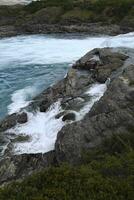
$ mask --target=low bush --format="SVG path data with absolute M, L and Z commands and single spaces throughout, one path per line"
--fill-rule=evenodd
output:
M 91 152 L 86 154 L 81 165 L 75 166 L 63 165 L 59 167 L 53 167 L 46 169 L 27 178 L 20 183 L 16 182 L 10 184 L 0 189 L 0 199 L 3 200 L 75 200 L 73 199 L 80 200 L 134 200 L 134 143 L 133 136 L 128 135 L 128 136 L 125 135 L 121 137 L 114 137 L 105 141 L 101 147 Z M 118 150 L 118 145 L 120 146 Z

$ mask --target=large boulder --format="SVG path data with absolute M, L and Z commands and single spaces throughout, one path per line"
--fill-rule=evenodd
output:
M 92 73 L 92 77 L 96 79 L 96 81 L 104 83 L 111 74 L 111 73 L 115 71 L 123 65 L 124 61 L 125 60 L 129 57 L 127 55 L 117 52 L 112 52 L 114 51 L 110 48 L 105 48 L 103 49 L 95 49 L 90 52 L 89 52 L 83 57 L 79 60 L 73 65 L 73 68 L 84 70 L 88 70 Z
M 133 100 L 134 94 L 134 64 L 127 67 L 120 73 L 113 78 L 108 86 L 108 88 L 103 97 L 99 101 L 95 103 L 91 110 L 85 117 L 82 121 L 70 124 L 64 127 L 58 134 L 58 135 L 55 147 L 56 151 L 56 157 L 58 162 L 60 163 L 64 162 L 68 162 L 72 164 L 76 164 L 80 162 L 82 158 L 82 154 L 86 151 L 96 147 L 96 146 L 100 145 L 104 138 L 108 138 L 113 135 L 133 133 L 134 129 L 134 98 Z

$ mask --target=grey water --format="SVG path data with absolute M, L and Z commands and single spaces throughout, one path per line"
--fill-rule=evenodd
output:
M 134 33 L 129 33 L 129 34 L 111 37 L 107 36 L 95 37 L 88 36 L 70 35 L 42 35 L 22 36 L 0 39 L 0 119 L 4 118 L 8 114 L 10 114 L 19 111 L 19 109 L 27 105 L 32 99 L 35 96 L 48 87 L 64 77 L 70 65 L 82 56 L 89 51 L 94 48 L 101 47 L 118 47 L 122 46 L 134 48 Z

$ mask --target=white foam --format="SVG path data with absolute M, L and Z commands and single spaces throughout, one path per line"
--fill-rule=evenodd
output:
M 18 90 L 13 93 L 11 97 L 12 102 L 8 107 L 8 114 L 13 114 L 11 113 L 19 112 L 21 108 L 23 108 L 27 106 L 30 102 L 29 99 L 32 99 L 36 92 L 36 87 L 32 86 L 34 87 L 26 87 L 23 89 Z
M 130 48 L 134 48 L 134 32 L 130 32 L 132 33 L 124 34 L 123 34 L 107 38 L 104 42 L 103 44 L 102 42 L 102 47 L 123 47 Z
M 28 113 L 28 122 L 22 125 L 17 125 L 14 129 L 10 129 L 9 131 L 18 135 L 21 134 L 27 135 L 31 137 L 31 141 L 26 142 L 22 143 L 16 143 L 14 147 L 14 150 L 15 154 L 30 153 L 44 153 L 50 151 L 54 149 L 55 143 L 57 136 L 58 133 L 67 122 L 62 122 L 62 117 L 58 119 L 55 118 L 56 115 L 63 111 L 60 105 L 60 100 L 50 107 L 50 108 L 46 113 L 42 113 L 38 111 L 37 113 Z M 80 111 L 79 113 L 74 111 L 76 115 L 76 121 L 81 120 L 85 115 L 85 114 L 89 112 L 95 102 L 99 100 L 106 90 L 106 84 L 95 84 L 85 93 L 91 97 L 89 101 L 83 107 Z
M 30 136 L 31 137 L 31 141 L 29 142 L 21 143 L 17 143 L 15 146 L 15 154 L 30 153 L 48 152 L 49 151 L 54 149 L 55 141 L 58 133 L 64 125 L 61 118 L 57 119 L 55 119 L 55 117 L 60 111 L 61 113 L 60 101 L 50 107 L 49 111 L 48 111 L 45 113 L 38 112 L 34 114 L 32 113 L 28 113 L 28 117 L 29 119 L 27 123 L 22 125 L 18 125 L 14 128 L 16 129 L 9 130 L 19 135 L 20 134 L 25 134 Z
M 78 121 L 82 119 L 90 110 L 94 104 L 96 102 L 102 97 L 107 88 L 106 84 L 102 84 L 96 83 L 97 84 L 93 84 L 85 94 L 86 94 L 90 97 L 90 101 L 85 104 L 87 105 L 83 106 L 83 107 L 80 111 L 79 113 L 76 113 L 77 119 Z

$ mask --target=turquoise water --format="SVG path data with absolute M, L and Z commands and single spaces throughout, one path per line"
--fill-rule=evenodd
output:
M 63 78 L 66 73 L 70 63 L 87 51 L 88 48 L 86 44 L 87 38 L 83 39 L 81 38 L 77 39 L 65 38 L 62 36 L 40 36 L 23 36 L 4 39 L 0 39 L 0 118 L 3 118 L 6 114 L 10 114 L 17 111 L 22 107 L 28 104 L 29 101 L 36 95 L 46 88 L 60 79 Z M 77 45 L 79 45 L 81 49 L 77 49 Z

